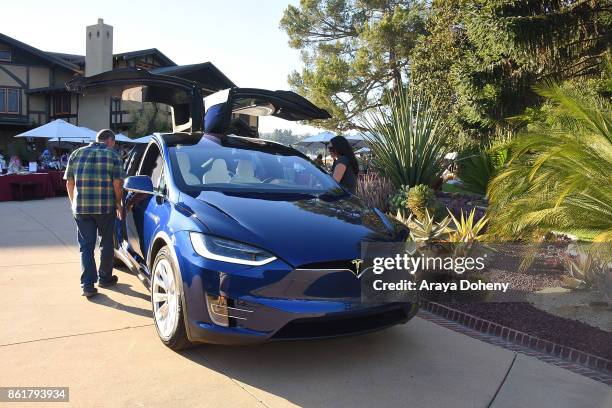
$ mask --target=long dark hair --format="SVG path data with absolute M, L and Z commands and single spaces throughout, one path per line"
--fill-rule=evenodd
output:
M 358 174 L 359 170 L 358 162 L 352 148 L 348 142 L 347 139 L 342 136 L 336 136 L 330 140 L 331 147 L 330 150 L 334 149 L 333 150 L 338 156 L 342 156 L 346 157 L 349 161 L 350 166 L 356 176 Z

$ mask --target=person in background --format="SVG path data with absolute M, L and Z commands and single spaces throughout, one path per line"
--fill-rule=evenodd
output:
M 105 129 L 98 132 L 96 136 L 96 141 L 76 150 L 70 155 L 64 177 L 73 214 L 77 227 L 77 235 L 81 258 L 81 277 L 82 295 L 88 298 L 98 293 L 94 285 L 97 281 L 100 288 L 115 285 L 119 279 L 112 272 L 114 253 L 113 232 L 114 234 L 115 217 L 121 219 L 122 215 L 123 182 L 124 174 L 122 163 L 118 155 L 113 149 L 115 142 L 115 135 L 111 130 Z M 97 271 L 94 256 L 96 241 L 98 234 L 100 238 L 100 247 L 101 251 L 99 268 Z
M 22 165 L 20 158 L 16 155 L 12 155 L 10 159 L 7 170 L 8 171 L 6 172 L 10 174 L 23 172 L 25 169 Z
M 6 160 L 5 160 L 3 155 L 0 152 L 0 174 L 3 174 L 5 169 L 7 168 Z
M 323 158 L 322 154 L 318 154 L 314 162 L 317 166 L 322 167 L 324 166 L 323 159 Z
M 330 153 L 334 160 L 332 167 L 332 176 L 340 185 L 354 195 L 357 187 L 357 178 L 359 171 L 358 163 L 352 148 L 346 139 L 342 136 L 336 136 L 330 140 Z

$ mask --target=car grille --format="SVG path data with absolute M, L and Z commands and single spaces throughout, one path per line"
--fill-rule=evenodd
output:
M 370 311 L 366 313 L 361 313 L 343 314 L 313 318 L 307 318 L 297 319 L 290 322 L 274 334 L 273 339 L 308 339 L 341 336 L 372 331 L 393 325 L 404 321 L 409 317 L 406 311 L 403 307 L 398 307 L 393 309 Z

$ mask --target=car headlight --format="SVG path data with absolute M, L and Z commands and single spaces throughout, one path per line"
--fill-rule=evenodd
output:
M 195 252 L 201 256 L 209 259 L 238 264 L 257 266 L 263 265 L 271 262 L 278 258 L 271 254 L 258 248 L 249 245 L 234 241 L 194 232 L 190 232 L 190 239 Z

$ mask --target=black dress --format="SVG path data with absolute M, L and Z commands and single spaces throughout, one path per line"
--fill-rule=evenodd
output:
M 354 195 L 356 193 L 357 181 L 357 174 L 354 172 L 352 167 L 348 158 L 344 156 L 340 156 L 337 160 L 335 160 L 332 166 L 332 177 L 334 172 L 335 168 L 338 164 L 343 164 L 347 167 L 339 183 L 340 185 Z

